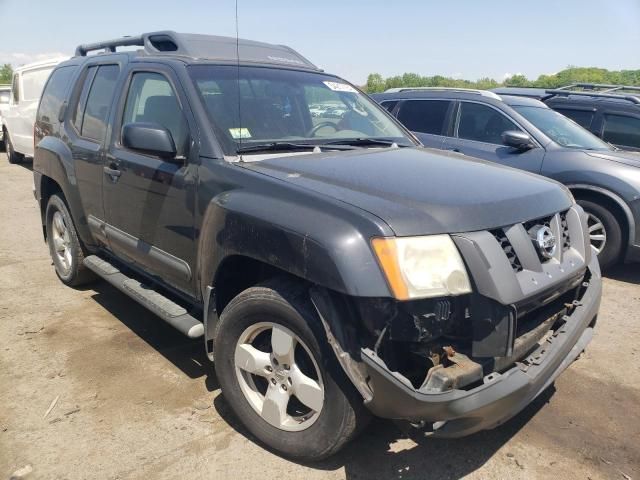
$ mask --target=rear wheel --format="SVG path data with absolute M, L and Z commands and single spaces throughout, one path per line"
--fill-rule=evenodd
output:
M 8 132 L 5 129 L 4 134 L 4 139 L 7 157 L 10 164 L 22 163 L 24 159 L 24 155 L 21 154 L 15 151 L 10 139 Z
M 587 223 L 590 242 L 597 252 L 599 262 L 602 268 L 605 269 L 615 264 L 620 258 L 623 246 L 622 235 L 622 229 L 618 220 L 612 212 L 598 203 L 586 200 L 578 200 L 577 203 L 584 209 L 587 216 Z
M 279 281 L 247 289 L 232 300 L 222 313 L 215 337 L 215 368 L 224 396 L 236 414 L 251 433 L 269 447 L 287 456 L 307 460 L 319 460 L 336 452 L 357 433 L 367 417 L 362 406 L 362 400 L 344 375 L 326 341 L 305 291 L 294 284 Z
M 79 286 L 95 279 L 94 275 L 83 265 L 84 255 L 78 235 L 67 207 L 62 198 L 57 195 L 52 195 L 49 200 L 46 211 L 46 225 L 47 241 L 56 272 L 62 282 L 70 286 Z

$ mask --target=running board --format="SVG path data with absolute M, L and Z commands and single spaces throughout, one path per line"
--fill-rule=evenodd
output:
M 119 269 L 109 262 L 95 255 L 91 255 L 85 258 L 83 262 L 85 266 L 112 285 L 148 309 L 185 335 L 191 338 L 201 337 L 204 333 L 203 325 L 199 320 L 188 314 L 187 310 L 153 289 L 122 273 Z

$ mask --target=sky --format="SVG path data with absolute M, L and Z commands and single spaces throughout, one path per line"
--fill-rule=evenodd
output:
M 539 0 L 532 2 L 513 0 L 449 0 L 445 1 L 411 0 L 320 0 L 238 0 L 239 37 L 291 46 L 320 67 L 360 85 L 365 83 L 368 74 L 374 72 L 389 76 L 412 72 L 422 75 L 440 75 L 473 80 L 488 76 L 500 81 L 512 74 L 521 73 L 532 79 L 539 75 L 556 73 L 569 65 L 617 69 L 640 69 L 640 0 Z M 0 64 L 10 63 L 14 66 L 59 55 L 71 55 L 78 44 L 166 29 L 184 32 L 235 36 L 235 0 L 110 0 L 98 2 L 91 0 L 0 0 Z

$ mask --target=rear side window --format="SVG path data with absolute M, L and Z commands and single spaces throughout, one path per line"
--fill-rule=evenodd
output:
M 22 99 L 25 101 L 39 100 L 40 97 L 45 84 L 51 72 L 52 67 L 42 69 L 22 72 Z
M 396 105 L 397 105 L 398 101 L 386 101 L 381 103 L 381 107 L 382 105 L 387 111 L 392 112 Z
M 500 112 L 488 106 L 476 103 L 466 102 L 462 102 L 460 106 L 460 112 L 458 130 L 458 137 L 464 139 L 494 144 L 502 144 L 502 133 L 506 131 L 522 131 L 519 127 Z
M 584 128 L 590 129 L 594 116 L 594 111 L 583 110 L 569 109 L 555 108 L 555 110 L 569 118 Z
M 445 129 L 445 122 L 448 110 L 452 101 L 438 100 L 407 100 L 402 103 L 398 114 L 398 118 L 409 130 L 429 134 L 442 135 Z
M 140 72 L 134 74 L 128 92 L 122 125 L 137 122 L 145 122 L 158 124 L 170 131 L 175 144 L 178 156 L 183 155 L 186 149 L 187 136 L 187 124 L 181 109 L 176 95 L 169 81 L 162 74 L 150 72 Z
M 98 67 L 95 76 L 91 75 L 92 71 L 88 76 L 83 91 L 87 89 L 89 82 L 91 83 L 90 89 L 83 108 L 79 103 L 79 110 L 76 114 L 76 118 L 74 122 L 81 136 L 98 141 L 102 141 L 106 131 L 106 125 L 110 107 L 113 99 L 115 88 L 119 73 L 119 67 L 116 65 L 104 65 Z M 83 110 L 82 116 L 78 113 Z
M 46 85 L 38 111 L 38 121 L 49 123 L 56 122 L 70 82 L 71 78 L 77 67 L 73 66 L 67 66 L 56 69 L 51 75 Z
M 606 114 L 603 135 L 604 140 L 616 145 L 640 148 L 640 120 L 639 118 L 622 115 Z

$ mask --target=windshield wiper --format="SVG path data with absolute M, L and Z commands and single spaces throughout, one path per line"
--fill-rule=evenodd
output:
M 392 147 L 392 146 L 401 147 L 406 147 L 411 145 L 399 144 L 392 140 L 384 139 L 380 138 L 376 138 L 362 137 L 364 138 L 347 139 L 343 139 L 331 141 L 324 143 L 319 146 L 332 145 L 342 145 L 361 146 L 376 145 Z
M 334 145 L 299 143 L 277 141 L 279 142 L 272 142 L 260 144 L 252 144 L 239 147 L 235 150 L 238 154 L 251 152 L 272 151 L 316 150 L 315 149 L 321 150 L 326 147 L 337 150 L 348 150 L 352 149 L 349 145 Z

